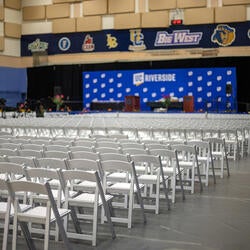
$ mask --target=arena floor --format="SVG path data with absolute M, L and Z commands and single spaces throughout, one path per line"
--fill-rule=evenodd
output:
M 165 204 L 161 203 L 160 215 L 148 212 L 146 213 L 148 221 L 146 225 L 143 224 L 141 218 L 137 212 L 134 213 L 133 226 L 130 230 L 123 226 L 119 225 L 115 225 L 115 229 L 117 234 L 117 238 L 112 240 L 106 226 L 100 225 L 97 238 L 97 247 L 92 247 L 90 242 L 74 240 L 70 240 L 72 249 L 76 250 L 80 249 L 121 250 L 125 249 L 148 250 L 249 250 L 250 242 L 249 231 L 250 233 L 250 218 L 249 214 L 250 208 L 250 187 L 249 183 L 250 179 L 250 157 L 239 160 L 238 164 L 234 165 L 233 161 L 230 161 L 231 176 L 223 179 L 217 179 L 217 184 L 214 185 L 211 178 L 208 188 L 204 188 L 202 195 L 198 192 L 192 195 L 187 194 L 184 203 L 179 196 L 176 202 L 172 207 L 171 211 L 167 211 Z M 62 242 L 56 243 L 52 239 L 50 242 L 50 249 L 56 250 L 60 250 L 64 249 Z M 27 249 L 26 244 L 22 236 L 19 235 L 17 249 L 22 250 Z M 38 250 L 43 248 L 43 240 L 34 240 Z M 8 241 L 8 249 L 11 249 L 11 236 Z

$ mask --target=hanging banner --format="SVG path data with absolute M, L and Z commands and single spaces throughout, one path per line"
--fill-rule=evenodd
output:
M 162 49 L 193 48 L 212 48 L 234 46 L 250 46 L 250 21 L 238 23 L 220 24 L 192 25 L 187 25 L 171 26 L 167 28 L 147 29 L 113 30 L 106 30 L 95 32 L 79 32 L 59 34 L 49 34 L 23 35 L 21 38 L 21 56 L 31 56 L 33 52 L 46 47 L 48 55 L 78 53 L 99 52 L 126 51 L 134 51 Z

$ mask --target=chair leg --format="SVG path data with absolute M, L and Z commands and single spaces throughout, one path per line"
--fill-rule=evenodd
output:
M 128 228 L 130 229 L 132 226 L 132 217 L 133 203 L 133 199 L 134 199 L 133 195 L 130 195 L 129 198 L 128 213 Z
M 3 241 L 2 246 L 2 250 L 7 250 L 8 233 L 9 229 L 10 212 L 11 204 L 10 199 L 8 199 L 7 209 L 5 217 L 4 230 Z
M 45 227 L 44 242 L 44 250 L 48 250 L 49 248 L 49 242 L 50 228 L 50 224 L 49 220 L 47 221 L 46 222 Z
M 18 227 L 17 223 L 17 219 L 15 215 L 13 222 L 13 230 L 12 245 L 12 250 L 16 250 L 16 246 L 17 236 L 17 225 Z

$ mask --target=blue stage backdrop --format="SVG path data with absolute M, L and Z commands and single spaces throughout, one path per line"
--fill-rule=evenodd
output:
M 237 111 L 237 95 L 236 72 L 236 68 L 188 68 L 186 69 L 170 69 L 148 70 L 125 70 L 103 71 L 93 71 L 83 72 L 83 105 L 86 109 L 90 108 L 91 102 L 107 102 L 124 101 L 126 96 L 140 96 L 141 111 L 151 110 L 146 102 L 156 101 L 167 95 L 178 98 L 181 103 L 184 96 L 194 96 L 195 111 L 218 111 L 233 110 Z

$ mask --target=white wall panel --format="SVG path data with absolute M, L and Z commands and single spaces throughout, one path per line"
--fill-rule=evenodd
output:
M 22 15 L 21 11 L 13 10 L 14 9 L 5 8 L 4 10 L 5 14 L 4 12 L 5 18 L 5 22 L 16 23 L 21 24 L 22 22 Z
M 20 56 L 20 39 L 16 39 L 6 38 L 3 40 L 5 41 L 4 50 L 1 54 L 0 52 L 1 55 L 14 56 Z
M 110 15 L 108 16 L 103 16 L 102 19 L 102 29 L 114 29 L 114 17 Z
M 30 6 L 45 5 L 49 5 L 53 4 L 53 0 L 22 0 L 22 5 L 23 7 Z
M 4 26 L 3 22 L 0 22 L 0 36 L 4 36 Z
M 51 33 L 52 33 L 52 22 L 29 22 L 27 23 L 23 23 L 22 26 L 22 35 L 36 34 Z

